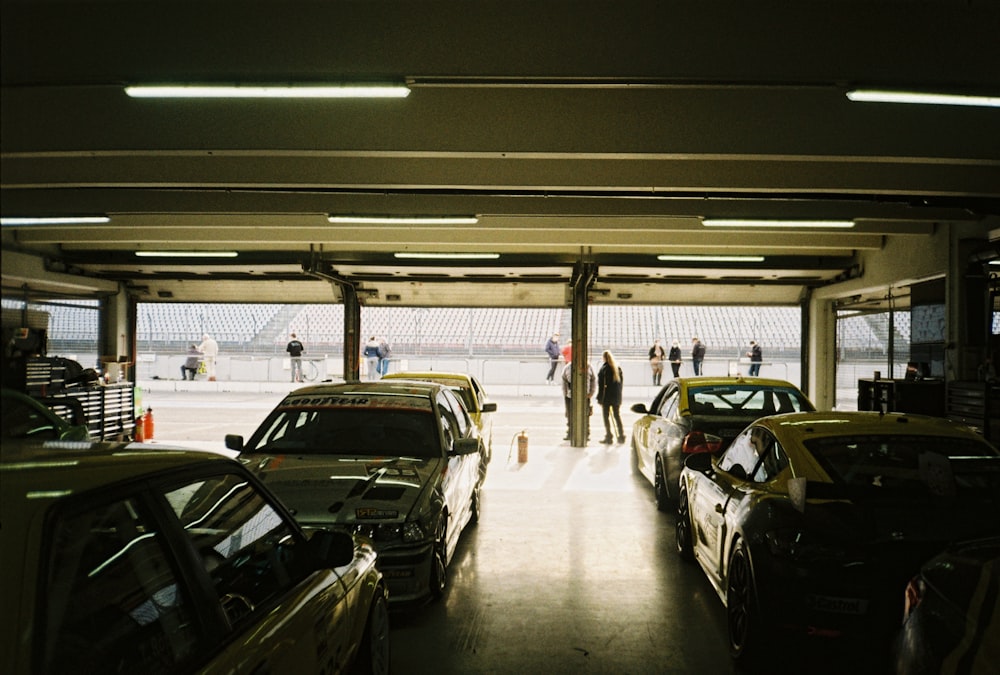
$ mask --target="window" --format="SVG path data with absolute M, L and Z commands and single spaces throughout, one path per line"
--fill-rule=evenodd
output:
M 442 408 L 450 413 L 450 419 L 454 424 L 457 431 L 456 438 L 464 438 L 469 436 L 471 429 L 471 420 L 468 416 L 465 409 L 459 401 L 449 392 L 442 391 L 441 395 L 441 399 L 440 403 Z
M 189 597 L 168 560 L 165 540 L 134 499 L 125 499 L 106 505 L 57 515 L 48 549 L 51 553 L 46 574 L 47 599 L 44 636 L 44 672 L 100 673 L 111 672 L 151 673 L 176 673 L 180 664 L 197 651 L 199 638 Z
M 662 403 L 657 413 L 668 419 L 673 419 L 676 415 L 676 408 L 678 397 L 677 390 L 673 390 L 662 402 Z
M 775 477 L 788 466 L 788 459 L 779 443 L 766 429 L 755 427 L 745 431 L 738 436 L 724 453 L 719 463 L 719 469 L 737 476 L 756 482 L 765 482 Z
M 191 540 L 214 584 L 226 615 L 234 626 L 252 615 L 260 606 L 269 604 L 301 579 L 302 575 L 297 570 L 294 540 L 291 529 L 281 516 L 244 477 L 232 473 L 205 479 L 170 490 L 166 497 Z

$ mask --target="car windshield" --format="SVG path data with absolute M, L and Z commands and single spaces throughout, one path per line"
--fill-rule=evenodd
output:
M 325 407 L 321 408 L 284 408 L 274 412 L 249 441 L 244 452 L 249 453 L 368 456 L 402 456 L 422 458 L 440 457 L 442 452 L 435 417 L 429 410 L 398 410 Z
M 837 484 L 851 493 L 883 493 L 908 494 L 917 498 L 938 497 L 986 497 L 995 502 L 1000 496 L 1000 458 L 990 446 L 974 440 L 943 437 L 904 435 L 869 435 L 811 439 L 804 444 Z
M 810 411 L 814 409 L 808 400 L 797 390 L 791 387 L 779 387 L 744 384 L 701 386 L 688 388 L 688 409 L 692 414 L 749 417 L 755 418 L 780 413 Z

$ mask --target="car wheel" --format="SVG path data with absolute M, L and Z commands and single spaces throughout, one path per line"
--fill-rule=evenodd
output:
M 691 524 L 690 514 L 687 493 L 685 489 L 681 489 L 679 493 L 678 500 L 676 517 L 675 534 L 677 550 L 682 559 L 689 561 L 694 560 L 693 549 L 693 532 Z
M 447 583 L 447 554 L 446 525 L 443 520 L 433 548 L 431 565 L 430 592 L 432 599 L 436 600 L 442 597 Z
M 726 592 L 727 620 L 731 657 L 740 664 L 749 664 L 753 662 L 757 654 L 766 652 L 761 646 L 762 632 L 761 619 L 757 604 L 752 569 L 744 540 L 740 538 L 735 544 L 729 562 Z
M 385 593 L 381 587 L 376 589 L 375 596 L 370 608 L 365 630 L 352 672 L 356 675 L 388 675 L 390 668 L 390 638 L 389 611 Z
M 475 485 L 470 498 L 470 515 L 469 522 L 474 525 L 479 523 L 481 508 L 481 481 Z
M 631 444 L 630 468 L 633 475 L 640 475 L 638 448 L 634 435 Z
M 662 461 L 658 454 L 655 461 L 654 488 L 657 508 L 661 511 L 666 512 L 671 510 L 671 500 L 668 488 L 666 482 L 664 469 Z

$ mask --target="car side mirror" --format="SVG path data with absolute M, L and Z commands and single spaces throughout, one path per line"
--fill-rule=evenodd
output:
M 227 434 L 225 437 L 225 447 L 230 450 L 233 450 L 237 452 L 242 452 L 244 447 L 244 440 L 241 435 L 231 434 Z
M 649 414 L 646 407 L 644 403 L 636 403 L 631 406 L 630 411 L 641 414 Z
M 479 438 L 460 438 L 455 441 L 452 448 L 447 455 L 452 456 L 460 456 L 473 454 L 479 451 L 480 447 L 480 442 Z
M 702 473 L 708 473 L 712 468 L 712 455 L 707 453 L 689 454 L 684 461 L 684 465 L 694 471 Z
M 484 403 L 481 408 L 481 413 L 486 413 L 495 412 L 497 409 L 497 405 L 494 401 L 489 403 Z
M 316 530 L 307 543 L 307 549 L 316 569 L 336 568 L 346 565 L 354 559 L 355 545 L 353 536 L 349 533 L 337 530 L 325 530 Z

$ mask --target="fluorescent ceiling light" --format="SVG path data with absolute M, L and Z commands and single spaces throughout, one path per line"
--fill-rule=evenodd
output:
M 702 220 L 703 225 L 707 227 L 752 227 L 775 228 L 837 228 L 846 229 L 853 228 L 855 224 L 850 220 L 781 220 L 759 219 L 713 219 L 707 218 Z
M 327 218 L 330 223 L 345 224 L 376 224 L 399 225 L 475 225 L 479 219 L 475 216 L 380 216 L 332 215 Z
M 992 107 L 1000 107 L 1000 97 L 994 96 L 984 96 L 902 91 L 874 90 L 865 90 L 859 89 L 846 92 L 847 99 L 858 102 L 873 102 L 919 104 Z
M 394 257 L 402 259 L 433 259 L 456 260 L 488 260 L 497 259 L 501 256 L 497 253 L 430 253 L 408 252 L 396 252 Z
M 383 84 L 271 86 L 267 85 L 134 85 L 125 87 L 125 93 L 132 98 L 323 98 L 406 98 L 409 94 L 409 88 L 403 85 Z
M 135 255 L 139 257 L 154 257 L 185 258 L 233 258 L 238 256 L 238 253 L 234 251 L 136 251 Z
M 106 216 L 60 216 L 58 217 L 6 217 L 0 218 L 0 225 L 6 226 L 29 225 L 76 224 L 101 224 L 110 222 L 110 218 Z
M 737 262 L 741 263 L 746 262 L 764 262 L 764 256 L 748 255 L 658 255 L 657 259 L 661 261 L 674 262 L 724 262 L 728 263 Z

